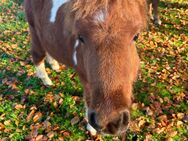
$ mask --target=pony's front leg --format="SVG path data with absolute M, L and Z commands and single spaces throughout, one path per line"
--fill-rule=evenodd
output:
M 48 76 L 47 71 L 46 73 L 44 61 L 43 61 L 38 65 L 36 67 L 36 73 L 37 77 L 41 79 L 44 85 L 49 86 L 53 85 L 53 84 L 49 77 Z
M 44 85 L 49 86 L 53 85 L 53 84 L 49 77 L 48 76 L 48 75 L 45 69 L 44 58 L 45 60 L 46 54 L 44 48 L 43 48 L 37 35 L 36 32 L 35 28 L 32 26 L 28 26 L 30 27 L 32 43 L 31 51 L 33 62 L 36 68 L 36 74 L 38 78 L 39 78 L 43 81 Z
M 50 65 L 53 70 L 58 71 L 60 67 L 57 61 L 47 53 L 46 56 L 46 60 Z

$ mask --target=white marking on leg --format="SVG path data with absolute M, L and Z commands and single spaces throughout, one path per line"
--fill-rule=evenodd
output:
M 154 24 L 157 25 L 161 25 L 162 23 L 158 16 L 154 16 Z
M 59 8 L 64 4 L 70 0 L 52 0 L 52 6 L 50 18 L 50 22 L 54 23 L 55 22 L 57 13 Z
M 43 81 L 44 85 L 50 86 L 53 85 L 53 84 L 49 77 L 48 76 L 47 71 L 46 73 L 44 62 L 40 63 L 37 67 L 36 65 L 36 73 L 37 77 L 41 79 Z
M 46 61 L 50 64 L 52 69 L 56 71 L 58 71 L 60 67 L 57 61 L 47 53 L 46 56 Z
M 96 136 L 97 132 L 92 126 L 88 123 L 87 122 L 87 127 L 86 128 L 90 133 L 92 136 Z M 88 122 L 88 109 L 86 105 L 86 121 Z
M 75 66 L 77 66 L 77 51 L 76 50 L 79 45 L 79 40 L 76 40 L 74 47 L 73 56 L 73 61 Z

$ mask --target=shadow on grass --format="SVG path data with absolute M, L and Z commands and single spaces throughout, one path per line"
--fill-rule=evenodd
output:
M 181 4 L 177 2 L 172 2 L 174 3 L 170 2 L 165 2 L 167 1 L 163 2 L 165 1 L 160 1 L 159 6 L 163 8 L 167 8 L 165 7 L 170 8 L 172 8 L 181 9 L 181 8 L 186 10 L 187 8 L 188 10 L 188 4 Z

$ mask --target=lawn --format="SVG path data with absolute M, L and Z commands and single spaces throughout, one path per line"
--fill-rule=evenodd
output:
M 100 136 L 95 138 L 91 137 L 85 129 L 84 112 L 84 105 L 82 97 L 83 89 L 77 76 L 74 77 L 74 70 L 61 65 L 61 71 L 57 73 L 51 70 L 48 65 L 47 71 L 54 84 L 54 87 L 45 87 L 39 79 L 35 77 L 35 69 L 32 63 L 31 54 L 29 53 L 30 47 L 30 38 L 21 0 L 1 0 L 0 3 L 0 140 L 5 141 L 17 141 L 30 140 L 34 141 L 49 140 L 57 141 L 68 140 L 76 141 L 79 140 L 100 140 L 107 141 L 118 140 L 117 138 Z M 139 76 L 134 88 L 134 102 L 132 108 L 132 120 L 130 128 L 126 135 L 127 141 L 151 141 L 187 141 L 188 139 L 188 0 L 161 0 L 159 9 L 161 14 L 162 26 L 156 27 L 150 23 L 148 30 L 140 35 L 137 45 L 140 58 L 141 58 L 141 68 Z

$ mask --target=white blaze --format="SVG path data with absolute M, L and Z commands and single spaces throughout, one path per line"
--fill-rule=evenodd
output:
M 59 8 L 65 3 L 69 1 L 70 0 L 52 0 L 52 6 L 50 18 L 50 22 L 54 22 L 53 23 L 55 22 L 57 13 Z
M 106 12 L 103 10 L 101 10 L 97 12 L 94 18 L 95 22 L 98 22 L 96 23 L 100 22 L 104 22 L 106 17 Z
M 77 51 L 76 50 L 79 45 L 79 40 L 76 40 L 74 47 L 73 58 L 74 64 L 76 67 L 77 63 Z

